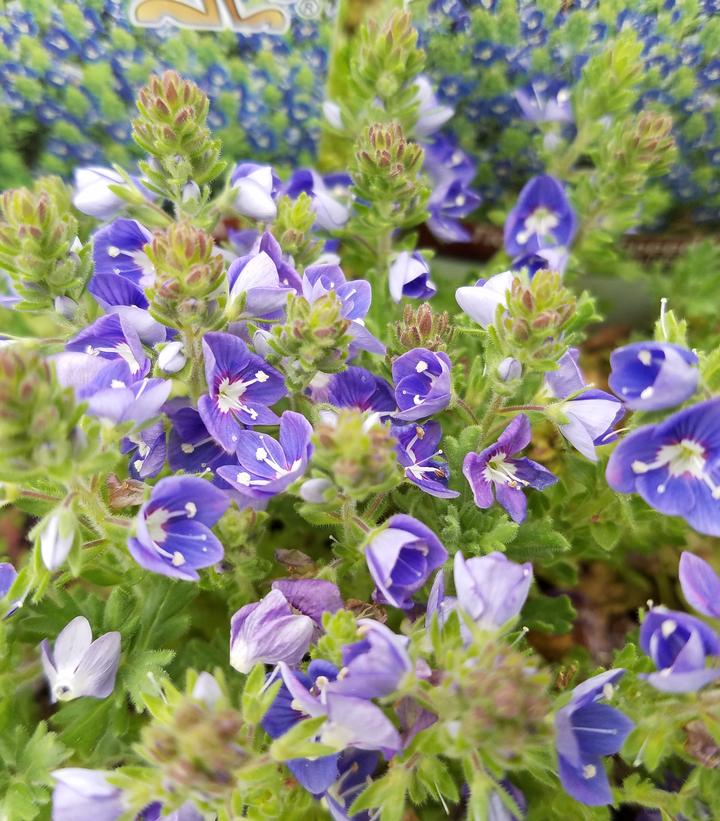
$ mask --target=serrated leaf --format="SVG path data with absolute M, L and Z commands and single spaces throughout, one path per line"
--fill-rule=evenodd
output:
M 542 595 L 527 601 L 522 612 L 522 623 L 530 629 L 554 635 L 560 635 L 568 633 L 572 628 L 577 614 L 568 596 L 564 594 L 559 596 L 553 597 Z

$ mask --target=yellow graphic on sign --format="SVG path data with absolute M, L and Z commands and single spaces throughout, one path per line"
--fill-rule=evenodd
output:
M 253 34 L 258 33 L 281 34 L 288 30 L 290 23 L 290 17 L 286 7 L 268 6 L 246 11 L 241 0 L 133 0 L 129 14 L 131 23 L 141 27 L 156 28 L 168 23 L 184 28 L 207 30 L 229 29 L 242 33 Z M 290 3 L 294 0 L 277 0 L 278 3 Z

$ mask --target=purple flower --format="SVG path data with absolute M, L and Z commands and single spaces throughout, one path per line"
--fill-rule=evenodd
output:
M 537 122 L 573 122 L 573 116 L 570 91 L 565 83 L 556 80 L 547 82 L 536 81 L 528 84 L 517 90 L 514 96 L 519 105 L 526 120 Z
M 337 230 L 343 227 L 349 218 L 350 210 L 342 200 L 349 201 L 349 188 L 352 182 L 350 175 L 339 173 L 323 177 L 314 170 L 309 168 L 295 170 L 286 186 L 280 191 L 295 200 L 302 192 L 311 197 L 313 208 L 316 214 L 316 226 L 324 230 L 330 231 Z
M 567 266 L 569 256 L 567 248 L 560 246 L 543 248 L 535 252 L 522 255 L 512 260 L 512 271 L 519 273 L 523 268 L 531 279 L 539 270 L 550 270 L 562 274 L 564 273 Z
M 172 425 L 170 432 L 168 446 L 168 463 L 173 471 L 183 471 L 187 473 L 203 473 L 207 471 L 215 471 L 218 466 L 227 463 L 227 454 L 209 433 L 199 413 L 194 408 L 188 406 L 177 409 L 169 414 Z
M 117 423 L 132 421 L 139 425 L 157 416 L 169 396 L 172 386 L 171 381 L 160 379 L 144 379 L 127 385 L 115 384 L 96 391 L 87 399 L 89 413 Z M 161 452 L 157 451 L 152 455 L 159 457 Z
M 63 565 L 75 541 L 77 526 L 77 522 L 74 515 L 70 509 L 63 506 L 53 512 L 46 520 L 39 537 L 41 557 L 48 570 L 54 571 Z
M 367 750 L 380 750 L 388 758 L 402 749 L 402 741 L 397 730 L 380 708 L 367 699 L 353 697 L 331 692 L 328 681 L 321 683 L 319 695 L 310 692 L 286 664 L 280 663 L 280 669 L 283 680 L 295 703 L 295 707 L 311 717 L 326 716 L 327 720 L 321 729 L 319 739 L 321 743 L 335 747 L 338 751 L 352 747 Z
M 155 274 L 154 267 L 145 253 L 145 246 L 152 242 L 152 232 L 135 220 L 122 218 L 118 219 L 96 232 L 93 237 L 93 251 L 94 273 L 88 288 L 104 308 L 108 305 L 137 304 L 141 307 L 148 306 L 143 289 L 152 284 Z M 134 286 L 127 290 L 128 285 Z
M 82 213 L 104 220 L 111 218 L 124 207 L 124 200 L 110 190 L 110 185 L 123 185 L 124 181 L 121 175 L 109 168 L 98 166 L 88 166 L 77 168 L 74 173 L 74 182 L 73 205 Z
M 279 442 L 267 435 L 247 430 L 238 430 L 235 453 L 237 464 L 226 464 L 217 469 L 217 474 L 240 493 L 253 499 L 266 500 L 282 492 L 304 473 L 313 450 L 311 442 L 312 427 L 302 415 L 291 411 L 285 411 L 280 419 Z
M 407 421 L 413 421 L 427 417 L 444 409 L 449 405 L 451 398 L 451 361 L 444 352 L 434 352 L 424 348 L 416 348 L 397 358 L 392 365 L 392 373 L 395 390 L 395 397 L 399 411 L 394 414 L 397 418 Z
M 386 696 L 397 690 L 400 682 L 413 668 L 412 663 L 407 651 L 408 639 L 394 633 L 384 625 L 371 619 L 361 619 L 358 623 L 360 640 L 352 644 L 346 645 L 342 649 L 343 666 L 337 679 L 328 686 L 328 692 L 368 699 Z
M 550 175 L 541 175 L 530 180 L 521 191 L 516 204 L 507 217 L 504 233 L 506 251 L 512 256 L 534 252 L 550 246 L 569 246 L 576 231 L 576 217 L 561 183 Z
M 250 352 L 246 345 L 241 339 L 226 333 L 207 333 L 203 340 L 206 376 L 209 393 L 201 397 L 198 403 L 198 411 L 208 430 L 229 454 L 234 452 L 239 434 L 246 426 L 277 424 L 279 418 L 268 407 L 287 394 L 282 375 L 258 356 Z
M 456 300 L 463 312 L 473 320 L 484 328 L 494 324 L 498 307 L 507 308 L 507 294 L 511 289 L 516 276 L 513 271 L 507 271 L 496 275 L 487 280 L 480 279 L 475 286 L 464 286 L 456 289 Z
M 175 476 L 161 479 L 152 490 L 149 501 L 142 506 L 136 518 L 136 535 L 127 542 L 130 553 L 142 567 L 156 573 L 186 580 L 198 580 L 197 570 L 217 564 L 223 558 L 224 549 L 210 529 L 223 515 L 229 503 L 227 496 L 222 491 L 200 478 L 187 476 Z
M 415 299 L 428 299 L 435 295 L 437 288 L 430 279 L 430 270 L 428 265 L 421 253 L 416 251 L 412 253 L 404 251 L 397 255 L 389 270 L 389 289 L 393 301 L 398 302 L 404 297 Z
M 681 516 L 697 531 L 710 535 L 720 536 L 720 398 L 715 398 L 675 413 L 659 424 L 643 426 L 622 440 L 612 454 L 607 466 L 606 477 L 610 487 L 621 493 L 637 493 L 652 507 L 664 514 Z
M 706 616 L 714 618 L 720 618 L 720 579 L 708 562 L 690 552 L 684 551 L 681 555 L 679 566 L 679 576 L 682 589 L 685 598 L 694 609 Z M 2 594 L 0 585 L 0 595 Z
M 641 626 L 640 635 L 640 645 L 643 651 L 650 656 L 659 672 L 643 675 L 652 686 L 661 691 L 682 693 L 695 691 L 720 677 L 720 638 L 702 621 L 688 614 L 669 610 L 657 606 L 648 612 Z M 707 657 L 711 657 L 715 666 L 707 667 Z
M 558 360 L 558 370 L 547 373 L 545 378 L 546 386 L 552 396 L 563 401 L 553 404 L 568 421 L 559 423 L 558 427 L 563 436 L 581 453 L 592 461 L 597 461 L 595 446 L 603 445 L 613 440 L 612 430 L 624 415 L 624 405 L 609 393 L 595 389 L 585 390 L 585 380 L 578 363 L 579 351 L 572 347 Z
M 376 769 L 379 757 L 375 751 L 362 750 L 350 748 L 342 752 L 339 757 L 338 766 L 339 775 L 337 781 L 326 792 L 323 798 L 334 821 L 367 821 L 369 815 L 364 813 L 349 815 L 349 810 L 353 802 L 358 796 L 371 782 L 372 776 Z
M 236 192 L 235 207 L 239 214 L 248 218 L 266 222 L 275 219 L 277 213 L 277 209 L 274 197 L 280 187 L 280 181 L 274 172 L 271 166 L 265 166 L 250 162 L 245 162 L 235 166 L 231 174 L 230 183 Z
M 383 528 L 372 536 L 365 550 L 366 559 L 370 573 L 376 585 L 375 599 L 402 609 L 409 609 L 412 605 L 412 597 L 427 581 L 431 573 L 445 562 L 448 554 L 444 546 L 430 529 L 414 518 L 403 514 L 398 514 L 391 517 Z
M 418 118 L 413 130 L 413 136 L 421 138 L 429 137 L 441 128 L 454 115 L 454 109 L 440 104 L 429 80 L 425 75 L 419 75 L 414 82 L 417 90 L 418 112 Z
M 339 373 L 331 375 L 323 392 L 317 391 L 312 394 L 315 401 L 325 401 L 337 407 L 356 408 L 363 411 L 386 412 L 393 412 L 397 408 L 392 388 L 387 381 L 360 367 L 350 366 Z
M 243 606 L 232 616 L 230 643 L 230 665 L 241 673 L 248 674 L 256 663 L 275 664 L 282 662 L 295 667 L 300 662 L 309 649 L 315 630 L 314 621 L 308 616 L 295 614 L 281 591 L 274 588 L 261 601 Z
M 526 457 L 512 458 L 513 454 L 518 453 L 530 444 L 531 436 L 530 421 L 523 413 L 512 420 L 495 444 L 478 453 L 471 452 L 466 455 L 463 464 L 463 472 L 473 492 L 475 504 L 485 510 L 493 505 L 493 488 L 498 502 L 508 513 L 515 522 L 522 522 L 526 515 L 527 503 L 523 490 L 528 487 L 541 490 L 557 482 L 557 478 L 543 466 Z
M 442 435 L 442 430 L 438 422 L 431 421 L 421 425 L 414 423 L 392 426 L 392 435 L 397 441 L 396 450 L 399 462 L 405 469 L 405 477 L 427 493 L 438 498 L 456 498 L 459 492 L 448 489 L 449 471 L 447 462 L 440 458 L 443 452 L 439 448 Z
M 461 178 L 443 179 L 434 185 L 428 203 L 429 217 L 426 225 L 436 238 L 443 242 L 467 242 L 470 238 L 470 233 L 460 224 L 460 219 L 469 215 L 479 206 L 482 200 L 479 194 L 470 188 L 468 183 Z
M 12 564 L 8 562 L 2 562 L 0 565 L 0 599 L 4 598 L 9 591 L 17 577 L 17 572 Z
M 626 716 L 614 708 L 598 702 L 604 697 L 608 698 L 612 695 L 614 683 L 624 675 L 624 669 L 614 669 L 591 678 L 574 689 L 569 703 L 558 711 L 555 716 L 556 742 L 560 779 L 565 790 L 578 801 L 589 806 L 599 806 L 613 803 L 613 798 L 602 760 L 603 756 L 617 754 L 634 725 Z
M 322 793 L 334 783 L 338 774 L 338 753 L 312 760 L 306 759 L 292 759 L 285 762 L 288 767 L 301 785 L 312 794 L 317 795 Z M 299 706 L 286 686 L 283 682 L 272 704 L 262 719 L 262 726 L 272 739 L 279 738 L 308 715 Z M 307 674 L 298 671 L 294 672 L 295 679 L 314 696 L 330 681 L 334 680 L 337 674 L 336 668 L 328 662 L 321 660 L 314 660 L 308 666 Z
M 86 617 L 78 616 L 66 625 L 57 637 L 53 649 L 45 639 L 41 644 L 41 662 L 49 684 L 51 702 L 66 701 L 85 696 L 101 699 L 110 695 L 114 688 L 120 653 L 120 633 L 114 631 L 104 634 L 93 642 L 91 627 Z
M 318 627 L 322 627 L 322 617 L 325 612 L 333 613 L 343 608 L 343 601 L 338 588 L 334 583 L 321 579 L 279 579 L 272 582 L 272 588 L 281 591 L 292 608 L 302 614 L 310 617 Z
M 161 471 L 165 463 L 166 451 L 166 435 L 164 426 L 162 422 L 158 422 L 130 435 L 124 439 L 121 445 L 121 452 L 130 454 L 129 471 L 132 478 L 137 479 L 142 479 L 154 477 Z
M 110 773 L 78 768 L 66 768 L 52 771 L 56 784 L 54 788 L 52 802 L 52 821 L 74 821 L 91 818 L 95 821 L 116 821 L 126 810 L 122 800 L 121 790 L 108 782 L 107 777 Z
M 261 240 L 258 252 L 238 258 L 228 268 L 228 280 L 230 288 L 230 302 L 236 304 L 236 318 L 274 318 L 286 304 L 288 295 L 296 291 L 295 284 L 300 284 L 297 274 L 293 269 L 290 280 L 293 284 L 288 284 L 288 264 L 282 265 L 280 271 L 276 259 L 278 254 L 271 255 L 265 248 L 275 251 L 272 247 L 277 241 L 266 231 Z
M 498 783 L 498 789 L 493 791 L 488 798 L 487 814 L 488 813 L 487 821 L 520 821 L 524 818 L 527 811 L 527 803 L 521 790 L 506 779 Z M 500 795 L 501 790 L 505 791 L 513 800 L 520 810 L 521 815 L 517 816 L 508 810 Z
M 611 389 L 633 410 L 653 411 L 673 407 L 683 403 L 695 393 L 699 381 L 698 360 L 696 354 L 680 346 L 671 343 L 644 342 L 627 345 L 616 350 L 611 354 L 611 371 L 609 382 Z
M 500 552 L 493 552 L 485 556 L 465 560 L 461 552 L 457 552 L 454 559 L 454 578 L 458 605 L 480 626 L 491 630 L 499 628 L 518 616 L 527 598 L 533 577 L 532 567 L 531 563 L 518 564 L 509 560 Z

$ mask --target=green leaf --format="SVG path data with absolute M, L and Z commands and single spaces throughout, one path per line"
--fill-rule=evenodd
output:
M 560 635 L 568 633 L 572 628 L 577 614 L 568 596 L 564 594 L 554 597 L 541 595 L 528 601 L 522 610 L 522 623 L 530 629 L 553 635 Z
M 286 733 L 271 744 L 270 749 L 270 754 L 273 759 L 281 762 L 297 758 L 310 758 L 328 755 L 337 752 L 336 748 L 313 741 L 326 720 L 325 716 L 306 719 L 297 723 Z

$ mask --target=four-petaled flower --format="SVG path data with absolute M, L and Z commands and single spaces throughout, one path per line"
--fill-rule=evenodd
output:
M 560 779 L 565 790 L 578 801 L 589 806 L 599 806 L 614 803 L 602 757 L 618 753 L 634 725 L 622 712 L 598 701 L 612 696 L 614 684 L 624 675 L 624 669 L 614 669 L 588 679 L 573 690 L 571 701 L 555 714 L 556 740 Z
M 135 535 L 128 540 L 130 554 L 142 567 L 155 573 L 187 580 L 198 580 L 197 570 L 217 564 L 223 558 L 224 552 L 222 545 L 210 529 L 222 516 L 230 502 L 225 493 L 203 479 L 187 476 L 173 476 L 161 480 L 153 487 L 149 501 L 142 506 L 136 518 Z
M 550 175 L 543 175 L 532 178 L 523 188 L 514 207 L 510 212 L 505 223 L 504 238 L 506 251 L 512 256 L 535 252 L 544 248 L 554 246 L 569 246 L 576 231 L 576 217 L 561 183 Z
M 391 431 L 397 442 L 396 451 L 399 463 L 405 470 L 405 477 L 427 493 L 438 498 L 456 498 L 460 493 L 448 488 L 449 472 L 448 464 L 442 456 L 442 451 L 439 447 L 442 436 L 442 430 L 438 422 L 430 421 L 422 425 L 415 423 L 403 425 L 393 425 Z
M 621 493 L 638 493 L 650 506 L 667 515 L 681 516 L 697 531 L 710 535 L 720 536 L 720 398 L 715 398 L 677 412 L 658 424 L 641 427 L 622 440 L 612 454 L 607 466 L 606 477 L 610 487 Z
M 512 421 L 494 444 L 479 453 L 471 452 L 466 455 L 463 464 L 463 472 L 473 492 L 475 504 L 485 510 L 493 505 L 493 488 L 498 502 L 516 522 L 522 522 L 526 517 L 527 503 L 523 490 L 528 487 L 541 490 L 557 482 L 557 477 L 540 464 L 526 457 L 513 458 L 513 454 L 517 453 L 529 445 L 531 438 L 530 421 L 523 413 Z
M 416 348 L 397 358 L 392 365 L 392 373 L 395 390 L 395 397 L 398 409 L 394 416 L 405 421 L 413 421 L 429 417 L 447 407 L 451 399 L 451 363 L 449 358 L 444 352 L 436 352 L 423 348 Z
M 277 424 L 278 418 L 268 407 L 287 394 L 282 375 L 258 356 L 250 352 L 246 344 L 239 338 L 227 333 L 207 333 L 203 340 L 206 377 L 209 392 L 198 400 L 198 411 L 209 432 L 228 453 L 234 453 L 238 440 L 238 434 L 247 426 Z
M 235 447 L 236 464 L 226 464 L 217 468 L 217 474 L 240 493 L 245 496 L 265 502 L 284 490 L 304 473 L 313 450 L 311 441 L 312 427 L 303 415 L 290 411 L 285 411 L 280 419 L 279 442 L 268 435 L 248 430 L 239 430 Z

